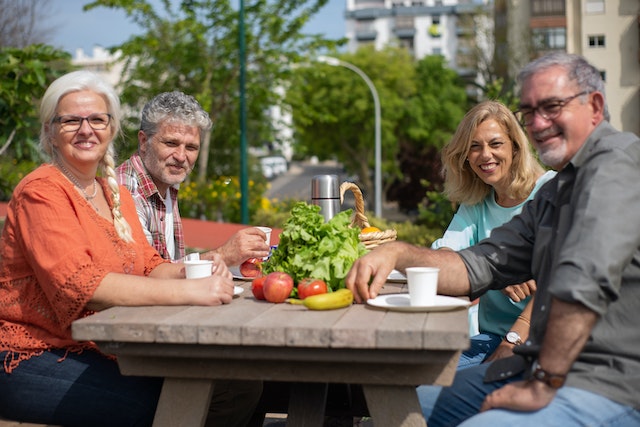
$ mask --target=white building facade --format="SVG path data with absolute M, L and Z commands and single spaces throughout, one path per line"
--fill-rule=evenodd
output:
M 346 0 L 347 8 L 345 13 L 346 25 L 346 36 L 349 41 L 346 49 L 352 53 L 364 44 L 373 44 L 377 50 L 387 45 L 403 46 L 408 49 L 417 60 L 429 55 L 442 55 L 446 60 L 449 67 L 464 75 L 475 74 L 475 65 L 468 62 L 478 44 L 474 33 L 477 23 L 473 21 L 473 17 L 482 11 L 486 12 L 486 1 L 456 0 Z

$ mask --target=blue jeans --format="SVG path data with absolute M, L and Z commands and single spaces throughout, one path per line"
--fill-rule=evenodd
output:
M 437 400 L 433 400 L 433 386 L 422 386 L 418 388 L 418 395 L 428 427 L 462 426 L 467 427 L 498 427 L 502 426 L 535 427 L 577 427 L 589 425 L 595 427 L 634 427 L 640 425 L 640 411 L 613 401 L 594 393 L 571 387 L 562 387 L 550 404 L 544 408 L 534 412 L 521 412 L 498 409 L 494 409 L 478 414 L 481 405 L 486 395 L 510 382 L 521 380 L 521 376 L 516 376 L 508 380 L 488 383 L 483 382 L 484 373 L 490 364 L 483 364 L 478 366 L 458 371 L 451 386 L 442 388 Z
M 470 338 L 470 348 L 462 353 L 459 360 L 457 368 L 458 370 L 481 364 L 486 358 L 492 354 L 502 341 L 502 336 L 491 333 L 481 333 Z
M 127 376 L 120 374 L 117 363 L 93 351 L 65 354 L 65 350 L 54 350 L 21 362 L 9 375 L 0 367 L 0 415 L 13 420 L 33 423 L 63 425 L 67 427 L 139 427 L 152 425 L 163 382 L 163 378 Z M 244 381 L 222 380 L 215 383 L 205 426 L 245 426 L 251 418 L 262 392 L 262 381 Z M 0 360 L 4 360 L 7 352 L 0 352 Z
M 8 419 L 34 423 L 63 425 L 69 427 L 151 426 L 159 397 L 162 384 L 162 378 L 125 376 L 120 374 L 117 363 L 93 351 L 85 351 L 81 354 L 67 353 L 63 362 L 58 361 L 65 356 L 65 350 L 55 350 L 23 361 L 10 375 L 0 368 L 0 414 Z M 0 352 L 0 360 L 4 360 L 7 352 Z

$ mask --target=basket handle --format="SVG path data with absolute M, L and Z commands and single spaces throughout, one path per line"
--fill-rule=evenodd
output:
M 354 215 L 352 219 L 352 225 L 357 225 L 361 228 L 365 228 L 370 226 L 368 219 L 364 213 L 364 202 L 362 193 L 359 187 L 355 183 L 349 182 L 343 182 L 340 187 L 340 201 L 342 205 L 344 199 L 344 195 L 347 190 L 351 190 L 353 192 L 355 200 L 355 211 Z

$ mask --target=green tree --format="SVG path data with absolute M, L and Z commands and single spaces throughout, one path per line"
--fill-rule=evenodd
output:
M 4 154 L 18 160 L 24 160 L 39 161 L 37 148 L 39 132 L 38 107 L 39 101 L 47 87 L 54 79 L 71 70 L 70 56 L 66 53 L 46 45 L 31 45 L 24 48 L 0 48 L 0 119 L 0 154 Z
M 314 155 L 321 159 L 335 159 L 342 163 L 347 171 L 358 175 L 365 199 L 372 194 L 373 186 L 371 172 L 374 168 L 375 140 L 375 117 L 373 97 L 370 90 L 363 79 L 351 70 L 319 63 L 294 68 L 287 92 L 286 101 L 292 112 L 296 143 L 296 153 L 302 156 Z M 343 54 L 336 57 L 359 68 L 370 78 L 378 93 L 381 106 L 381 142 L 383 175 L 393 175 L 397 174 L 395 159 L 398 147 L 395 131 L 399 119 L 403 114 L 405 100 L 416 92 L 414 61 L 406 49 L 388 47 L 378 52 L 372 47 L 364 47 L 352 54 Z
M 38 115 L 39 102 L 47 87 L 54 79 L 71 70 L 70 56 L 66 53 L 45 45 L 31 45 L 24 48 L 0 47 L 0 200 L 8 200 L 15 186 L 24 175 L 34 169 L 41 161 L 38 148 L 40 125 Z
M 468 108 L 468 102 L 464 84 L 455 71 L 448 68 L 442 56 L 435 55 L 425 57 L 416 64 L 416 79 L 417 89 L 415 94 L 406 100 L 403 117 L 398 122 L 396 130 L 399 149 L 398 163 L 401 173 L 390 187 L 388 194 L 389 199 L 397 201 L 400 207 L 405 210 L 414 210 L 425 197 L 425 191 L 441 191 L 442 178 L 440 173 L 441 165 L 439 153 L 442 147 L 448 142 Z
M 239 14 L 229 0 L 185 0 L 178 2 L 162 1 L 163 11 L 155 10 L 147 0 L 97 0 L 85 6 L 85 10 L 101 7 L 121 9 L 142 28 L 142 34 L 133 36 L 121 45 L 112 47 L 112 52 L 121 51 L 125 65 L 121 99 L 131 107 L 133 123 L 138 123 L 137 113 L 148 99 L 162 91 L 179 90 L 194 96 L 209 113 L 214 123 L 212 133 L 201 153 L 200 169 L 206 169 L 208 176 L 237 175 L 239 171 L 240 140 L 239 129 L 239 67 L 238 28 Z M 247 130 L 247 141 L 250 146 L 259 146 L 274 142 L 271 121 L 267 114 L 268 108 L 279 103 L 278 87 L 290 63 L 298 61 L 298 52 L 337 47 L 339 42 L 325 40 L 318 36 L 308 36 L 301 33 L 302 28 L 309 18 L 325 4 L 327 0 L 258 0 L 245 7 Z

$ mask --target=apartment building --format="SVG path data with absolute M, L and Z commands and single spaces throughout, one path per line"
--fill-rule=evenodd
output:
M 90 55 L 84 52 L 82 48 L 76 49 L 75 55 L 72 59 L 72 64 L 83 69 L 92 71 L 98 74 L 110 84 L 116 86 L 120 81 L 124 64 L 118 62 L 119 52 L 113 55 L 107 50 L 100 46 L 94 46 Z
M 463 76 L 479 79 L 478 51 L 493 57 L 492 65 L 498 74 L 514 76 L 522 65 L 532 58 L 551 51 L 560 50 L 582 55 L 600 69 L 605 83 L 612 125 L 619 129 L 640 134 L 640 2 L 636 0 L 496 0 L 489 1 L 420 0 L 346 0 L 346 36 L 349 41 L 347 49 L 353 51 L 365 44 L 372 44 L 378 49 L 389 44 L 404 46 L 418 59 L 431 54 L 442 54 L 450 67 Z M 482 19 L 493 20 L 483 25 Z
M 410 50 L 415 58 L 419 59 L 427 55 L 442 54 L 450 67 L 462 75 L 471 76 L 476 75 L 477 65 L 474 60 L 477 43 L 476 26 L 473 17 L 483 11 L 488 1 L 476 0 L 346 0 L 345 25 L 348 41 L 347 50 L 351 52 L 366 44 L 373 44 L 377 50 L 389 44 L 405 47 Z

